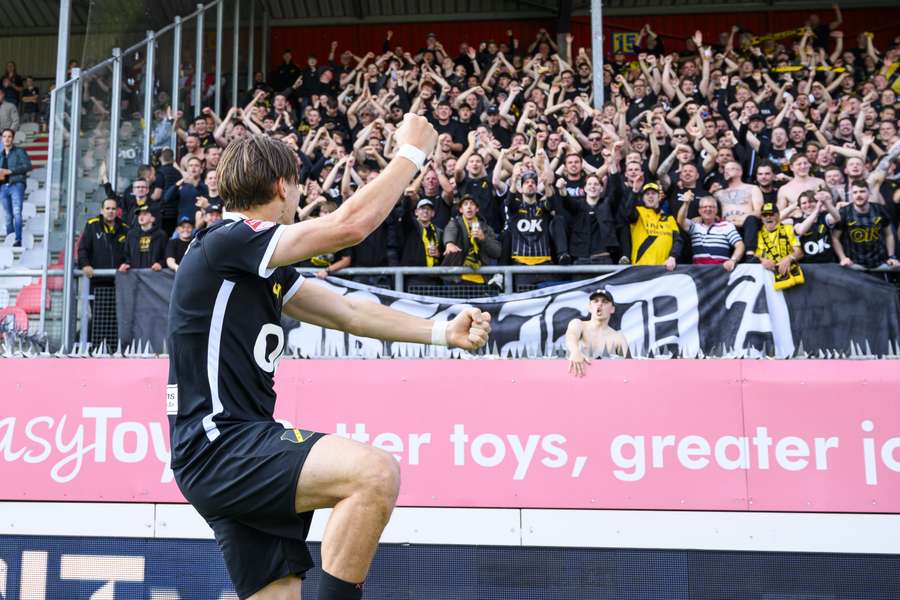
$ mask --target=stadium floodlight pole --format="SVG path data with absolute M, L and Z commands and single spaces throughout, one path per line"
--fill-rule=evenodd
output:
M 232 67 L 231 90 L 232 106 L 238 106 L 238 96 L 239 64 L 240 30 L 240 0 L 234 0 L 233 38 L 233 54 Z
M 246 88 L 248 95 L 253 86 L 255 38 L 255 1 L 250 1 L 250 17 L 248 34 L 247 67 Z
M 182 37 L 182 20 L 180 16 L 176 16 L 173 34 L 173 64 L 171 102 L 173 117 L 170 146 L 174 153 L 177 147 L 177 134 L 176 129 L 180 98 L 181 53 Z
M 144 104 L 143 110 L 144 114 L 143 147 L 143 164 L 150 164 L 150 155 L 151 137 L 153 118 L 153 105 L 155 82 L 155 53 L 156 39 L 153 31 L 147 31 L 147 45 L 146 52 Z
M 113 48 L 112 53 L 113 57 L 112 68 L 112 90 L 111 95 L 109 153 L 107 175 L 114 189 L 117 189 L 119 125 L 121 116 L 121 101 L 122 73 L 123 69 L 120 48 Z
M 70 349 L 74 323 L 72 321 L 73 306 L 74 262 L 75 214 L 75 205 L 79 152 L 80 110 L 74 109 L 81 106 L 81 78 L 76 78 L 73 84 L 71 104 L 73 108 L 70 117 L 70 137 L 68 167 L 66 190 L 65 264 L 64 269 L 65 273 L 63 295 L 62 351 L 67 353 Z
M 222 48 L 224 17 L 224 2 L 220 1 L 217 5 L 216 10 L 215 59 L 214 82 L 214 110 L 217 115 L 221 114 L 222 87 Z
M 71 6 L 72 0 L 60 0 L 57 51 L 56 74 L 55 82 L 56 88 L 61 88 L 66 79 L 66 72 L 68 64 L 68 51 L 70 27 L 70 22 Z
M 197 4 L 197 10 L 195 56 L 193 93 L 194 107 L 194 119 L 201 114 L 202 102 L 203 60 L 204 4 Z
M 593 101 L 595 109 L 602 109 L 605 100 L 604 95 L 603 37 L 602 24 L 602 0 L 591 0 L 591 30 L 592 52 L 593 76 Z

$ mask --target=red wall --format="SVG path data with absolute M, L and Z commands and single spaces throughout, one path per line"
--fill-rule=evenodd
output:
M 399 45 L 413 53 L 422 47 L 427 33 L 434 32 L 453 56 L 461 42 L 475 43 L 493 38 L 499 41 L 506 38 L 506 29 L 511 29 L 524 47 L 531 43 L 540 27 L 554 32 L 554 19 L 533 19 L 529 20 L 456 21 L 450 22 L 300 27 L 272 27 L 272 66 L 279 64 L 284 48 L 293 48 L 295 64 L 304 64 L 308 54 L 314 54 L 322 61 L 326 60 L 330 41 L 339 41 L 338 52 L 349 49 L 358 55 L 369 51 L 380 52 L 386 31 L 394 30 L 391 47 Z M 802 25 L 809 12 L 803 11 L 730 13 L 654 16 L 608 17 L 604 19 L 607 51 L 611 48 L 611 33 L 619 31 L 637 31 L 648 21 L 656 32 L 663 35 L 668 48 L 677 50 L 683 47 L 683 41 L 699 28 L 707 39 L 712 40 L 735 24 L 758 33 L 773 32 L 792 29 Z M 845 43 L 855 45 L 854 35 L 865 30 L 876 32 L 876 46 L 883 49 L 900 30 L 900 8 L 843 10 L 844 24 L 841 28 L 848 38 Z M 571 19 L 576 47 L 590 44 L 590 17 L 582 16 Z M 824 22 L 834 17 L 830 9 L 817 11 Z

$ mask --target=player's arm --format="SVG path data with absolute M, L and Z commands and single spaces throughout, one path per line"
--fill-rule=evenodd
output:
M 285 226 L 268 263 L 268 269 L 294 264 L 315 255 L 332 252 L 360 243 L 384 221 L 417 172 L 416 167 L 410 159 L 398 156 L 394 158 L 376 179 L 359 190 L 330 215 Z M 426 157 L 433 151 L 437 137 L 435 130 L 425 118 L 407 114 L 402 125 L 395 134 L 395 138 L 400 145 L 412 145 L 425 153 Z
M 360 337 L 368 337 L 391 341 L 432 344 L 433 332 L 436 322 L 404 313 L 375 302 L 341 296 L 312 280 L 306 280 L 284 306 L 283 312 L 296 320 L 350 333 Z M 468 350 L 476 350 L 486 344 L 490 331 L 490 314 L 474 308 L 466 308 L 446 325 L 446 337 L 447 345 Z

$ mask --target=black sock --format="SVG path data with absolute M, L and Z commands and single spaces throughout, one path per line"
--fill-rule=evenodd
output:
M 319 585 L 318 600 L 360 600 L 362 596 L 363 583 L 356 584 L 344 581 L 333 576 L 323 570 Z

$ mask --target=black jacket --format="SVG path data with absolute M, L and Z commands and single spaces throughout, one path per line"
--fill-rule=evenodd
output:
M 129 231 L 125 241 L 125 254 L 124 261 L 132 268 L 150 268 L 155 262 L 165 267 L 165 252 L 167 241 L 166 235 L 158 228 L 155 227 L 146 232 L 138 228 L 134 228 Z
M 118 268 L 124 261 L 126 235 L 129 229 L 118 217 L 110 227 L 104 223 L 102 215 L 88 219 L 79 243 L 78 252 L 78 264 L 81 269 L 89 265 L 95 269 L 103 269 Z

